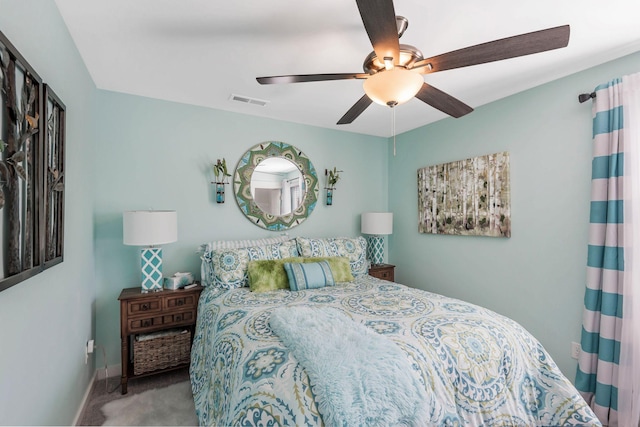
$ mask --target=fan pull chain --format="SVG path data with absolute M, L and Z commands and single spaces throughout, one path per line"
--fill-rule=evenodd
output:
M 393 112 L 393 155 L 395 158 L 396 154 L 396 119 L 395 108 L 392 108 Z

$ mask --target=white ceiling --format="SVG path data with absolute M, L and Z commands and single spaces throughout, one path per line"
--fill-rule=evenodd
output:
M 361 73 L 364 59 L 372 49 L 354 0 L 323 0 L 314 2 L 297 0 L 55 0 L 57 5 L 97 87 L 102 89 L 323 127 L 385 137 L 392 135 L 392 110 L 374 103 L 351 124 L 337 126 L 336 122 L 363 95 L 362 80 L 351 80 L 259 86 L 255 79 L 259 76 L 325 73 Z M 495 100 L 625 55 L 640 50 L 640 3 L 636 0 L 454 0 L 395 0 L 395 12 L 409 19 L 409 26 L 401 41 L 419 48 L 428 57 L 488 41 L 566 24 L 572 26 L 568 48 L 493 63 L 425 75 L 424 80 L 475 108 Z M 414 99 L 396 108 L 396 132 L 401 133 L 447 117 L 421 101 Z M 269 101 L 265 107 L 228 100 L 232 93 Z

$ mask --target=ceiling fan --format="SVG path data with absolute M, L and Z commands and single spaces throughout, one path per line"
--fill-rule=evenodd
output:
M 566 25 L 514 36 L 464 48 L 428 58 L 424 58 L 422 52 L 414 46 L 399 43 L 399 39 L 408 27 L 408 20 L 401 16 L 396 16 L 392 0 L 356 0 L 357 5 L 366 31 L 374 49 L 366 58 L 363 65 L 364 73 L 311 74 L 258 77 L 257 81 L 261 84 L 274 84 L 353 79 L 364 79 L 364 86 L 365 95 L 357 101 L 336 124 L 350 124 L 373 102 L 392 107 L 403 103 L 415 97 L 429 105 L 455 118 L 463 116 L 473 111 L 471 107 L 442 91 L 424 82 L 422 75 L 452 69 L 512 58 L 566 47 L 569 41 L 570 27 Z

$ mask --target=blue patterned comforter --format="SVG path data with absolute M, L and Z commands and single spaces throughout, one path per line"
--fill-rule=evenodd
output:
M 200 297 L 197 328 L 192 349 L 191 380 L 197 414 L 201 425 L 234 426 L 317 426 L 323 424 L 307 374 L 269 326 L 270 313 L 275 307 L 297 304 L 331 306 L 389 339 L 403 350 L 427 391 L 431 426 L 520 426 L 601 425 L 596 417 L 568 380 L 561 373 L 539 342 L 517 323 L 486 309 L 451 298 L 364 276 L 354 282 L 318 289 L 294 292 L 284 290 L 264 293 L 253 293 L 247 288 L 223 290 L 208 286 Z

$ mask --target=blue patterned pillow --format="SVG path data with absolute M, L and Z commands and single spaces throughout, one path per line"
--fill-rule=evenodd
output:
M 322 261 L 313 263 L 284 263 L 284 267 L 288 277 L 289 282 L 289 286 L 292 291 L 321 288 L 327 286 L 334 286 L 334 281 L 331 269 L 327 261 Z
M 297 237 L 296 240 L 301 257 L 345 257 L 349 258 L 352 275 L 356 277 L 368 274 L 368 262 L 366 256 L 366 252 L 367 244 L 364 238 L 362 236 L 355 238 L 346 238 L 342 237 L 334 238 L 313 238 Z
M 248 266 L 250 261 L 257 260 L 269 260 L 280 259 L 298 256 L 297 246 L 294 239 L 284 242 L 261 246 L 255 246 L 243 248 L 225 249 L 219 249 L 211 252 L 211 263 L 213 270 L 212 285 L 218 287 L 225 289 L 231 289 L 248 286 Z
M 214 256 L 214 252 L 225 249 L 231 249 L 246 248 L 256 246 L 262 246 L 280 243 L 291 240 L 286 233 L 280 236 L 248 240 L 222 241 L 214 241 L 207 243 L 201 245 L 199 252 L 202 252 L 201 259 L 201 285 L 206 286 L 213 285 L 215 280 L 214 268 L 212 262 L 212 257 Z

